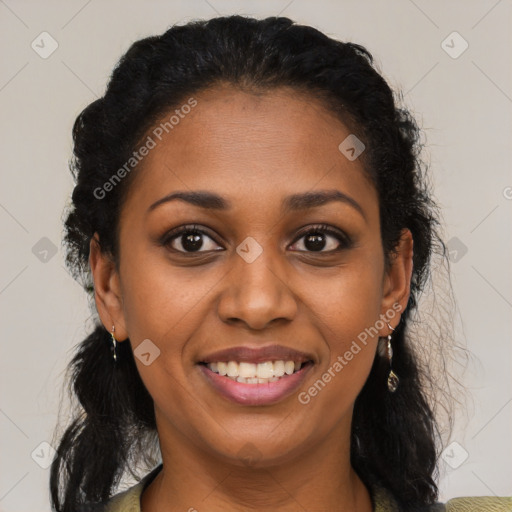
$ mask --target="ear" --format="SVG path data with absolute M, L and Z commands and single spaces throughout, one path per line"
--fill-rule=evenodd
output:
M 124 341 L 128 336 L 124 317 L 123 304 L 119 276 L 111 257 L 101 251 L 98 233 L 95 233 L 90 242 L 90 249 L 89 262 L 94 282 L 94 289 L 96 306 L 101 320 L 108 332 L 112 332 L 112 326 L 116 326 L 114 334 L 117 341 Z
M 392 254 L 389 268 L 386 270 L 383 281 L 383 295 L 381 305 L 381 317 L 394 328 L 399 323 L 400 315 L 406 308 L 410 294 L 410 286 L 413 268 L 413 241 L 412 234 L 409 229 L 403 229 L 396 253 Z M 383 337 L 391 333 L 386 325 L 380 335 Z

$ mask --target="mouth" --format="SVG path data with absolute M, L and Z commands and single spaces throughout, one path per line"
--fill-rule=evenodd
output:
M 199 363 L 207 366 L 206 367 L 212 372 L 220 376 L 224 376 L 236 382 L 247 384 L 267 384 L 273 382 L 277 382 L 281 379 L 299 372 L 303 367 L 311 361 L 302 362 L 298 362 L 291 360 L 286 361 L 282 360 L 275 361 L 268 361 L 260 363 L 229 361 L 222 361 L 207 363 Z
M 295 392 L 304 380 L 307 374 L 315 364 L 313 356 L 279 346 L 271 346 L 257 349 L 242 347 L 221 351 L 206 357 L 197 364 L 202 374 L 215 391 L 228 401 L 244 405 L 269 405 L 283 400 Z

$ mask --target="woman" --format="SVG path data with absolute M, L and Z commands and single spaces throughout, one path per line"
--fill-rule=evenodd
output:
M 373 67 L 371 55 L 361 46 L 332 40 L 311 27 L 296 25 L 287 18 L 254 19 L 230 16 L 173 27 L 164 34 L 136 42 L 116 66 L 105 95 L 82 111 L 74 126 L 74 200 L 65 224 L 68 265 L 94 298 L 100 321 L 72 361 L 72 385 L 81 407 L 61 439 L 50 477 L 53 510 L 161 511 L 389 511 L 442 510 L 435 479 L 439 448 L 438 429 L 409 331 L 419 295 L 427 283 L 432 255 L 446 253 L 436 230 L 437 219 L 419 159 L 418 128 L 407 111 L 396 106 L 391 89 Z M 132 472 L 141 461 L 151 468 L 158 459 L 157 443 L 163 461 L 136 485 L 111 497 L 126 468 Z M 509 498 L 452 499 L 448 510 L 467 505 L 479 510 L 511 510 Z

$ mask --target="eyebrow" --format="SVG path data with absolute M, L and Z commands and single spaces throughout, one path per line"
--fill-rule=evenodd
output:
M 364 211 L 358 202 L 346 194 L 338 190 L 320 190 L 292 195 L 284 198 L 282 206 L 283 213 L 287 213 L 315 208 L 322 206 L 334 201 L 342 202 L 352 207 L 360 213 L 366 221 L 366 216 Z M 232 202 L 215 193 L 204 191 L 178 191 L 165 196 L 155 202 L 148 208 L 147 213 L 148 214 L 162 204 L 175 200 L 181 200 L 198 207 L 220 211 L 226 211 L 232 209 Z

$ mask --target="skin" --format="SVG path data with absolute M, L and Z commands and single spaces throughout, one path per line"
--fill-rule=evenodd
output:
M 143 382 L 153 398 L 164 468 L 141 496 L 143 512 L 198 511 L 257 511 L 337 510 L 371 512 L 370 493 L 350 465 L 350 429 L 354 402 L 369 374 L 379 339 L 391 333 L 387 325 L 306 405 L 299 403 L 296 393 L 274 405 L 245 407 L 225 400 L 205 380 L 196 363 L 199 358 L 218 350 L 241 345 L 256 347 L 276 343 L 313 354 L 315 363 L 299 392 L 306 390 L 349 349 L 353 340 L 397 304 L 404 310 L 409 296 L 412 267 L 412 237 L 406 229 L 389 270 L 384 266 L 377 193 L 365 175 L 360 158 L 350 162 L 337 148 L 351 131 L 314 99 L 283 88 L 257 95 L 221 85 L 194 95 L 199 104 L 146 156 L 132 183 L 120 216 L 120 264 L 118 272 L 109 256 L 102 253 L 95 239 L 91 241 L 90 263 L 95 283 L 95 299 L 103 325 L 110 331 L 113 324 L 118 341 L 129 340 L 134 350 L 147 338 L 160 349 L 160 354 L 148 367 L 135 358 Z M 346 193 L 359 204 L 365 216 L 348 204 L 339 202 L 284 215 L 280 211 L 282 199 L 290 194 L 333 189 Z M 146 214 L 150 204 L 176 190 L 204 190 L 216 192 L 233 203 L 232 211 L 210 211 L 178 200 L 166 203 Z M 194 223 L 207 230 L 201 250 L 184 256 L 181 235 L 165 248 L 157 240 L 172 228 Z M 324 252 L 308 249 L 305 236 L 297 237 L 301 228 L 324 223 L 349 235 L 354 243 L 346 249 L 334 236 L 326 234 Z M 248 264 L 235 250 L 247 236 L 253 237 L 264 250 L 256 260 Z M 251 465 L 242 456 L 249 448 L 255 454 Z M 388 325 L 395 328 L 401 318 L 397 313 Z

